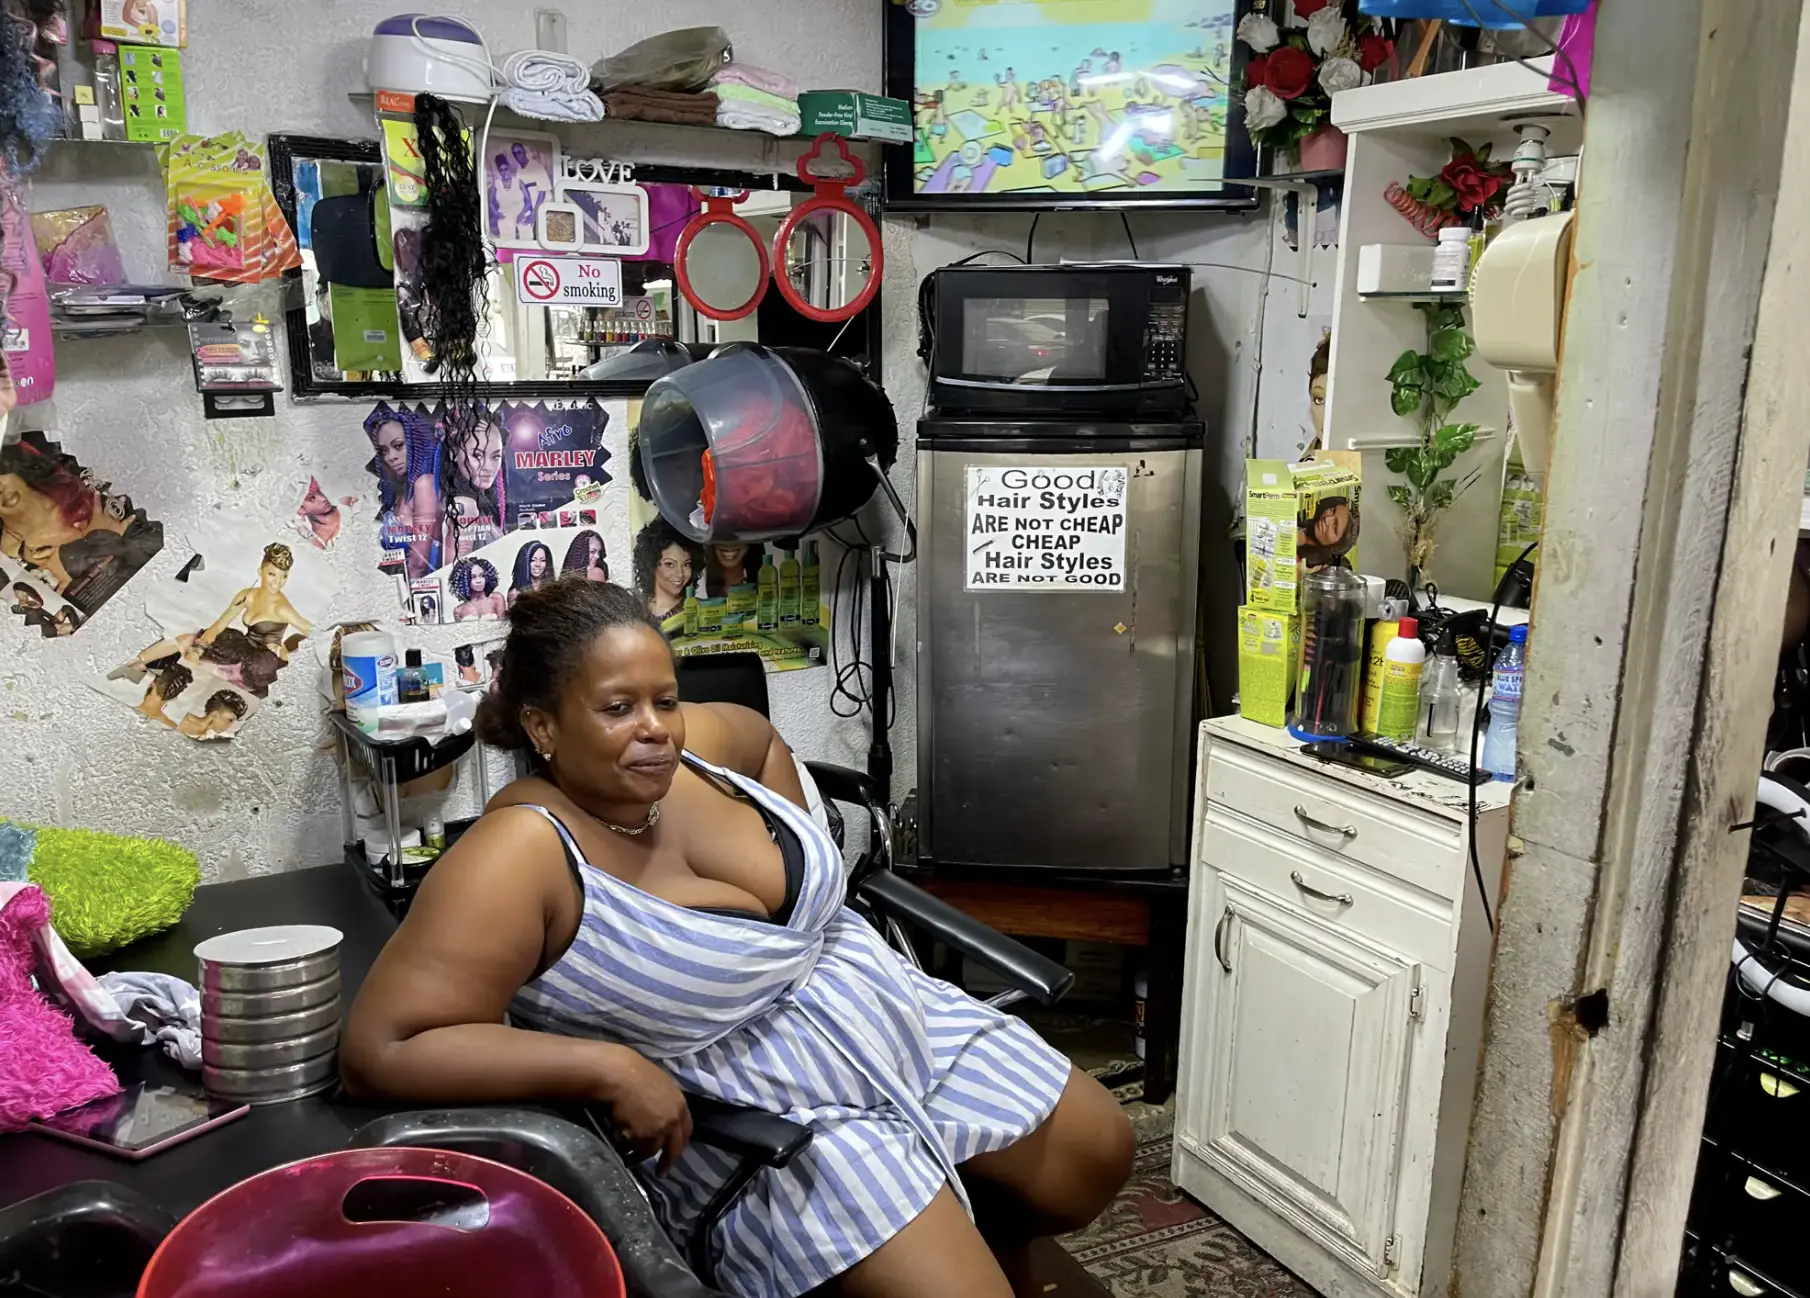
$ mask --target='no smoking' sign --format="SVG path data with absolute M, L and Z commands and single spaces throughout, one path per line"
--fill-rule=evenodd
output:
M 539 305 L 615 307 L 622 304 L 620 263 L 614 259 L 526 257 L 519 256 L 515 259 L 517 298 L 522 304 Z

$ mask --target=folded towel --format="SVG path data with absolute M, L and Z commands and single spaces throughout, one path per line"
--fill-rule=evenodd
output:
M 523 90 L 543 92 L 574 91 L 589 90 L 590 70 L 579 60 L 558 52 L 528 49 L 509 54 L 504 60 L 501 70 L 504 81 L 509 85 Z
M 796 112 L 789 114 L 749 104 L 731 103 L 718 110 L 714 124 L 730 129 L 758 131 L 777 136 L 788 137 L 799 134 L 802 126 L 801 118 Z
M 799 114 L 799 106 L 796 98 L 788 98 L 740 83 L 726 83 L 713 88 L 724 106 L 734 103 L 739 107 L 754 107 L 781 114 L 795 116 Z
M 584 122 L 601 120 L 606 116 L 603 102 L 589 89 L 540 91 L 511 86 L 500 91 L 499 103 L 518 114 L 547 120 Z
M 719 69 L 711 80 L 711 86 L 716 87 L 728 84 L 738 84 L 761 90 L 785 99 L 796 101 L 800 93 L 800 87 L 795 81 L 783 74 L 740 62 L 730 62 Z
M 679 124 L 716 125 L 719 102 L 714 92 L 692 93 L 660 91 L 630 86 L 607 92 L 603 99 L 608 117 Z

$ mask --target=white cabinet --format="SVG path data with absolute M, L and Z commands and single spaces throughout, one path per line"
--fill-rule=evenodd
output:
M 1202 726 L 1174 1174 L 1175 1180 L 1325 1295 L 1440 1295 L 1445 1286 L 1482 1017 L 1490 938 L 1469 872 L 1465 787 L 1419 774 L 1390 782 L 1306 758 L 1286 733 L 1230 717 Z M 1505 842 L 1507 801 L 1501 789 L 1480 790 L 1479 856 L 1493 897 Z

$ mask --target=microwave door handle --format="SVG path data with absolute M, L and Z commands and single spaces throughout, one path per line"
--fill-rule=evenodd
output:
M 1004 379 L 992 380 L 981 380 L 940 377 L 933 382 L 955 387 L 1010 390 L 1027 389 L 1046 391 L 1085 393 L 1094 392 L 1141 391 L 1152 385 L 1140 383 L 1083 385 L 1062 383 L 1023 383 Z

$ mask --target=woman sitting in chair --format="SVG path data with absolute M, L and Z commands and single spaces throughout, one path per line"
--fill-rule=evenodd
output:
M 365 982 L 347 1023 L 340 1066 L 353 1094 L 436 1103 L 562 1100 L 602 1104 L 637 1157 L 660 1160 L 643 1182 L 681 1238 L 736 1160 L 692 1145 L 685 1090 L 809 1125 L 814 1140 L 783 1169 L 764 1169 L 717 1226 L 718 1286 L 751 1298 L 788 1298 L 819 1288 L 853 1298 L 1009 1298 L 1031 1237 L 1075 1230 L 1095 1218 L 1128 1177 L 1133 1147 L 1129 1124 L 1110 1095 L 1018 1021 L 911 967 L 844 903 L 843 863 L 832 839 L 808 816 L 792 754 L 765 718 L 745 708 L 680 704 L 671 649 L 639 598 L 623 588 L 568 577 L 518 599 L 497 685 L 479 713 L 485 741 L 537 753 L 536 773 L 501 790 L 485 814 L 437 864 Z

